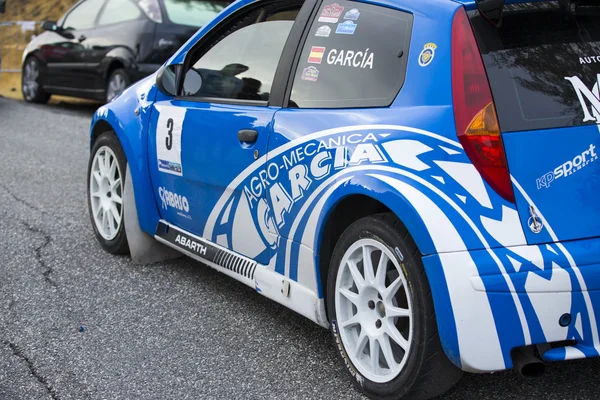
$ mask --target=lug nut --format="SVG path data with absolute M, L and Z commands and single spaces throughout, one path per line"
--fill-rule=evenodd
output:
M 372 310 L 376 309 L 375 308 L 375 305 L 374 300 L 373 302 L 372 300 L 368 302 L 368 307 Z
M 379 328 L 377 329 L 381 328 L 382 324 L 381 320 L 377 320 L 375 326 L 376 324 L 376 328 Z

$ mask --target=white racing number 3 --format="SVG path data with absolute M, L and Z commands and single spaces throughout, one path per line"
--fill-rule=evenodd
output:
M 186 112 L 186 108 L 172 107 L 162 107 L 158 110 L 160 113 L 156 133 L 156 144 L 158 167 L 159 171 L 170 174 L 179 176 L 183 176 L 183 170 L 181 160 L 181 141 L 183 124 Z

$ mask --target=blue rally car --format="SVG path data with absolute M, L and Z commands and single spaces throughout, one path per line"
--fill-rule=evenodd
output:
M 597 23 L 599 1 L 407 0 L 241 0 L 232 4 L 184 45 L 156 74 L 132 87 L 96 113 L 92 123 L 88 198 L 92 224 L 99 242 L 110 253 L 129 253 L 137 262 L 155 262 L 183 254 L 199 260 L 332 331 L 336 348 L 358 388 L 372 398 L 432 398 L 450 389 L 465 371 L 482 373 L 513 368 L 530 377 L 542 374 L 545 362 L 599 356 L 600 280 L 600 128 L 600 30 Z

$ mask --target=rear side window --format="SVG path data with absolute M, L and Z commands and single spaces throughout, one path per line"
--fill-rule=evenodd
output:
M 99 18 L 98 25 L 106 25 L 119 23 L 136 20 L 142 16 L 142 12 L 132 0 L 108 0 Z
M 217 1 L 195 0 L 189 0 L 185 1 L 179 0 L 164 0 L 164 4 L 169 20 L 174 24 L 198 27 L 204 26 L 209 22 L 233 1 Z
M 312 108 L 334 108 L 390 106 L 404 83 L 413 18 L 410 14 L 387 8 L 351 1 L 340 1 L 334 2 L 330 0 L 323 3 L 312 24 L 296 70 L 289 107 Z
M 600 104 L 598 88 L 598 74 L 600 70 L 600 27 L 597 16 L 588 12 L 575 16 L 566 11 L 558 2 L 545 2 L 505 6 L 502 28 L 496 28 L 477 13 L 473 14 L 471 20 L 480 47 L 490 83 L 501 127 L 504 132 L 578 126 L 600 122 Z
M 99 12 L 104 3 L 104 0 L 86 0 L 74 8 L 66 17 L 63 23 L 63 29 L 68 30 L 80 30 L 93 28 L 95 26 L 95 22 Z

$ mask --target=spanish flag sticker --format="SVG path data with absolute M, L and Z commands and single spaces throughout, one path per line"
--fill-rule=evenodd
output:
M 313 46 L 311 49 L 310 55 L 309 56 L 308 63 L 317 64 L 321 64 L 324 56 L 325 51 L 325 47 L 321 47 Z

